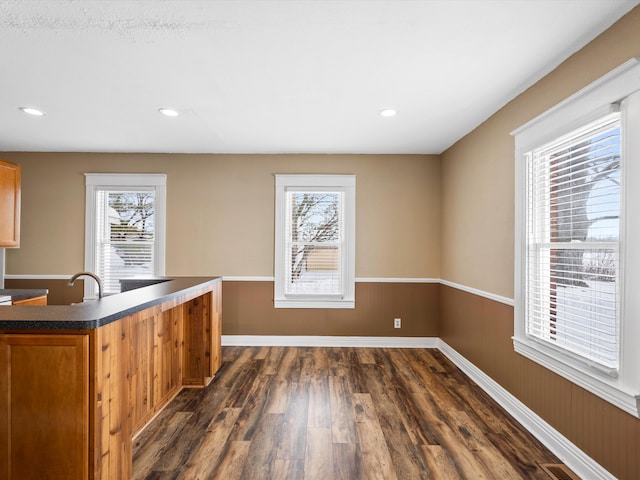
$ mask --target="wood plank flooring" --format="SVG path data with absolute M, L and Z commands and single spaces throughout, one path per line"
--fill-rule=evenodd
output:
M 474 479 L 551 479 L 538 464 L 561 463 L 437 350 L 424 349 L 263 347 L 223 347 L 223 367 L 207 389 L 186 389 L 134 440 L 133 479 L 322 479 L 368 480 L 377 479 Z

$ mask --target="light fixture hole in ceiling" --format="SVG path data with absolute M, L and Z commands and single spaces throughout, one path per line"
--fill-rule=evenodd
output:
M 381 116 L 386 117 L 392 117 L 396 115 L 397 113 L 398 112 L 394 109 L 384 109 L 379 112 L 380 117 Z
M 44 116 L 45 114 L 44 112 L 39 109 L 32 107 L 19 107 L 19 111 L 20 110 L 24 113 L 33 116 Z
M 179 112 L 177 110 L 170 108 L 164 107 L 157 110 L 163 115 L 169 117 L 175 117 L 179 116 Z

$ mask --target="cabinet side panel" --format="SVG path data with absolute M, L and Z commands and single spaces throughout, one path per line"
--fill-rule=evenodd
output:
M 184 321 L 184 354 L 183 377 L 183 385 L 190 386 L 202 386 L 208 384 L 212 377 L 211 366 L 211 294 L 208 293 L 187 302 L 183 305 Z
M 126 317 L 118 321 L 99 328 L 97 338 L 98 357 L 96 379 L 97 379 L 96 392 L 98 403 L 95 434 L 96 440 L 95 461 L 100 463 L 98 476 L 93 477 L 108 480 L 128 479 L 131 475 L 132 463 L 131 388 L 130 356 L 131 342 L 131 317 Z
M 151 340 L 156 319 L 152 317 L 133 318 L 131 322 L 131 350 L 130 354 L 131 362 L 131 418 L 134 432 L 143 426 L 149 415 L 149 412 L 153 402 L 152 379 L 152 371 Z
M 182 385 L 181 370 L 182 359 L 179 335 L 179 326 L 181 325 L 182 307 L 178 306 L 162 313 L 159 319 L 159 328 L 156 336 L 157 340 L 159 356 L 159 364 L 157 368 L 156 376 L 158 379 L 158 394 L 156 397 L 155 405 L 156 409 L 161 408 L 177 394 Z
M 211 373 L 212 377 L 222 366 L 222 348 L 221 344 L 222 324 L 222 282 L 220 282 L 215 285 L 214 291 L 212 293 L 212 335 L 211 340 L 212 344 L 211 349 Z

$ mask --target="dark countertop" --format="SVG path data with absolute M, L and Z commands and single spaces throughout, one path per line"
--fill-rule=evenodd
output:
M 121 292 L 124 292 L 144 287 L 155 284 L 164 282 L 168 280 L 166 277 L 135 277 L 131 278 L 120 279 L 119 281 L 121 289 Z
M 48 289 L 0 289 L 0 297 L 10 297 L 12 301 L 21 299 L 37 297 L 48 294 Z
M 222 281 L 222 277 L 172 277 L 169 281 L 89 301 L 75 305 L 27 306 L 0 306 L 0 329 L 94 329 L 135 313 L 188 293 L 216 283 Z

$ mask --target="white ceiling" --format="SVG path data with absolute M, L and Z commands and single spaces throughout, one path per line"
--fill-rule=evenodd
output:
M 630 10 L 639 0 L 542 0 L 310 1 L 68 0 L 0 0 L 0 151 L 57 151 L 231 153 L 440 153 Z M 35 106 L 47 112 L 44 117 L 30 117 L 17 109 L 23 106 Z M 172 107 L 182 114 L 174 119 L 158 114 L 159 107 Z M 397 116 L 385 119 L 377 114 L 382 108 L 397 108 Z

